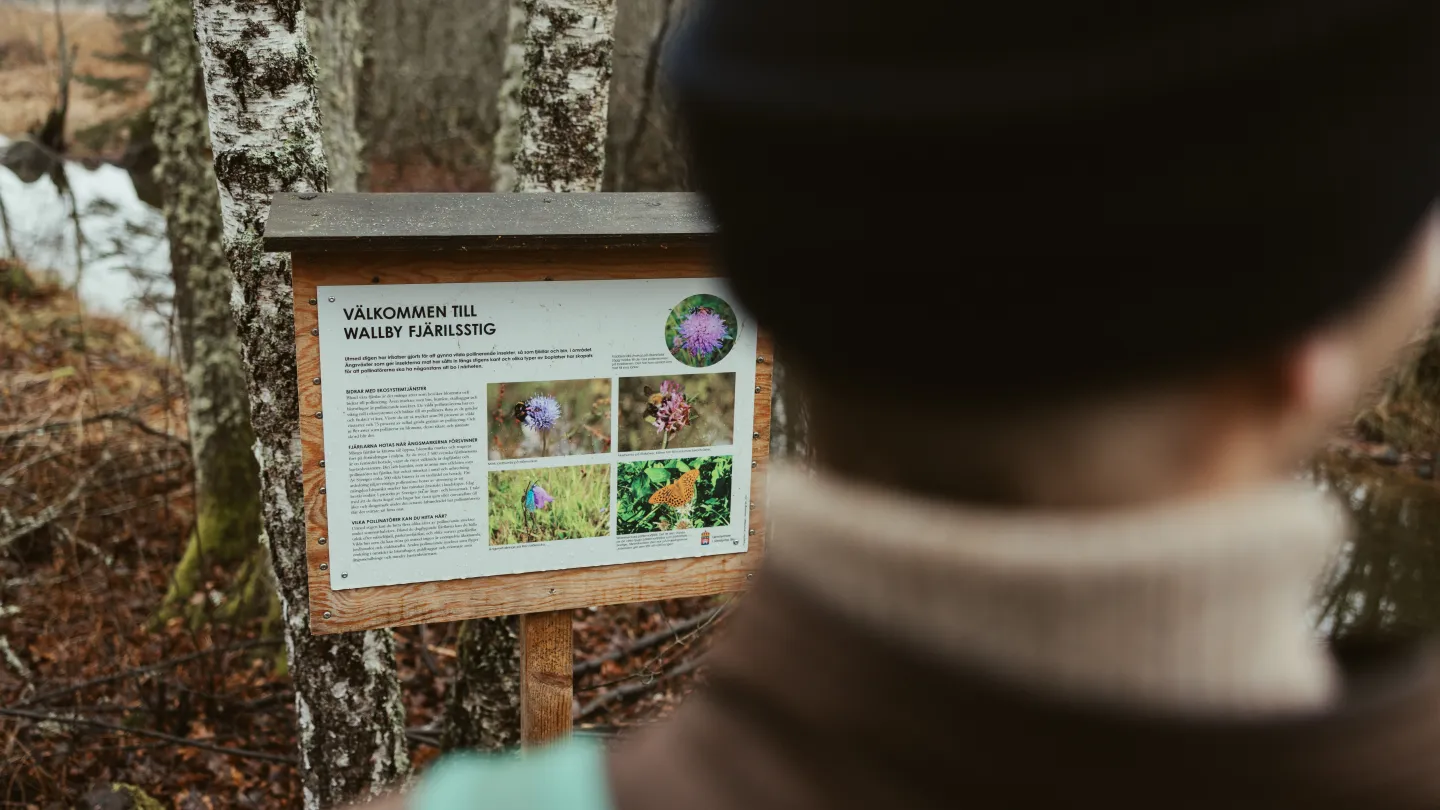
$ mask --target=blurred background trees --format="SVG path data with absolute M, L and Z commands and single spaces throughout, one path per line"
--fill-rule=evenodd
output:
M 419 0 L 403 3 L 307 0 L 303 10 L 202 1 L 198 28 L 188 0 L 0 0 L 0 274 L 7 324 L 0 431 L 0 561 L 11 583 L 0 597 L 0 680 L 8 701 L 81 715 L 62 741 L 114 713 L 126 740 L 153 730 L 184 739 L 218 739 L 223 753 L 130 747 L 78 755 L 57 769 L 50 744 L 7 760 L 4 771 L 19 774 L 5 797 L 26 803 L 66 796 L 65 778 L 144 777 L 146 760 L 164 764 L 151 783 L 205 785 L 195 773 L 217 774 L 254 804 L 292 795 L 311 807 L 370 792 L 407 774 L 413 747 L 506 747 L 517 740 L 515 621 L 504 620 L 317 639 L 307 634 L 294 436 L 294 368 L 286 362 L 289 311 L 265 303 L 290 300 L 285 260 L 256 250 L 269 190 L 280 188 L 393 191 L 483 191 L 493 189 L 684 190 L 679 144 L 658 83 L 660 46 L 683 10 L 683 0 Z M 576 669 L 587 723 L 666 705 L 684 688 L 722 599 L 578 611 L 573 618 L 588 665 Z M 315 71 L 294 70 L 288 83 L 260 82 L 239 55 L 297 53 L 304 42 Z M 314 109 L 280 110 L 275 102 L 294 86 L 314 92 Z M 273 643 L 276 618 L 282 618 L 290 671 Z M 590 14 L 604 24 L 567 32 L 564 20 Z M 579 69 L 595 79 L 582 94 L 567 77 Z M 47 611 L 10 609 L 12 600 L 53 606 Z M 57 638 L 89 638 L 72 654 Z M 293 795 L 286 775 L 299 772 L 302 790 Z M 565 112 L 541 116 L 554 100 Z

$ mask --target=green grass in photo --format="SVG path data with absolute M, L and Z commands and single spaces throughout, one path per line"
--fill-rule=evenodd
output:
M 610 465 L 582 465 L 582 466 L 496 471 L 489 474 L 489 521 L 491 546 L 565 539 L 601 537 L 609 535 Z M 542 508 L 527 508 L 527 495 L 532 486 L 538 488 L 530 499 L 532 505 L 539 504 Z

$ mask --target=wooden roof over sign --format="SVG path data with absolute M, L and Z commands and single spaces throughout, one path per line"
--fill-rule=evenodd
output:
M 486 250 L 546 247 L 628 247 L 707 242 L 714 232 L 698 195 L 686 193 L 450 193 L 312 194 L 283 193 L 275 195 L 263 239 L 266 251 L 445 250 Z

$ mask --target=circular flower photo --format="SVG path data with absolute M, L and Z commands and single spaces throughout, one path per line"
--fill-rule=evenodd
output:
M 664 334 L 667 349 L 679 361 L 693 367 L 709 367 L 723 360 L 734 346 L 738 330 L 738 320 L 732 307 L 724 300 L 714 295 L 700 294 L 688 297 L 671 310 L 666 320 Z

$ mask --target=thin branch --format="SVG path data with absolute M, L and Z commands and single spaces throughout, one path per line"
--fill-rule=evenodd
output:
M 148 674 L 177 666 L 203 657 L 265 646 L 274 646 L 282 643 L 282 639 L 253 639 L 222 647 L 199 651 L 169 659 L 150 665 L 129 669 L 116 673 L 87 680 L 65 687 L 38 694 L 17 703 L 13 706 L 31 706 L 67 696 L 91 687 Z
M 100 468 L 110 460 L 106 458 L 89 469 L 75 484 L 67 495 L 60 501 L 44 508 L 39 513 L 3 535 L 0 535 L 0 548 L 4 548 L 20 538 L 28 535 L 44 527 L 64 514 L 85 490 L 90 480 Z
M 725 609 L 724 605 L 697 615 L 661 631 L 657 631 L 642 637 L 625 646 L 614 649 L 602 655 L 576 665 L 573 671 L 574 677 L 578 678 L 598 671 L 605 663 L 617 660 L 657 645 L 673 638 L 679 640 L 680 636 L 695 628 L 706 625 Z
M 132 413 L 124 411 L 112 411 L 106 413 L 98 414 L 80 419 L 57 422 L 47 422 L 37 426 L 0 435 L 0 442 L 7 442 L 30 435 L 57 431 L 104 421 L 118 421 L 127 423 L 144 433 L 173 442 L 189 450 L 191 445 L 187 440 L 173 434 L 151 427 Z
M 591 716 L 610 703 L 647 691 L 660 682 L 682 676 L 696 669 L 706 661 L 703 655 L 688 660 L 654 678 L 625 684 L 613 690 L 603 693 L 579 710 L 574 719 L 578 721 Z
M 4 255 L 11 257 L 18 257 L 18 250 L 15 244 L 10 222 L 3 198 L 0 194 L 0 237 L 3 237 L 6 246 Z
M 70 717 L 37 711 L 0 707 L 0 714 L 33 720 L 39 722 L 53 722 L 77 726 L 83 726 L 125 734 L 161 740 L 177 745 L 241 757 L 293 765 L 298 765 L 297 757 L 254 750 L 229 747 L 152 730 L 135 728 L 84 717 Z

